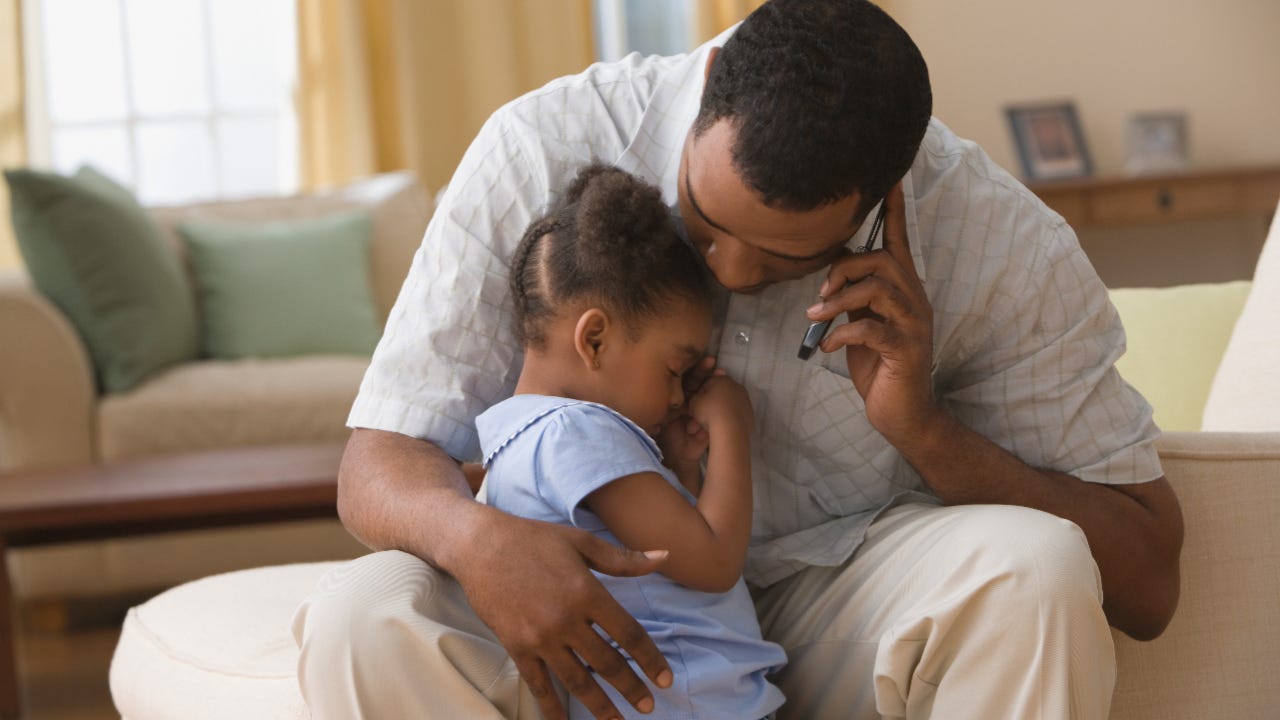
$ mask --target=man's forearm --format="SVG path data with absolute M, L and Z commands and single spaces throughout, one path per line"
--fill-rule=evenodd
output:
M 433 444 L 397 433 L 357 428 L 350 437 L 343 457 L 338 480 L 338 510 L 345 527 L 364 544 L 374 549 L 399 549 L 413 554 L 442 569 L 447 569 L 450 548 L 455 547 L 457 539 L 465 536 L 472 511 L 479 510 L 467 477 L 458 463 Z
M 1125 487 L 1090 483 L 1063 473 L 1033 468 L 943 412 L 934 425 L 914 442 L 898 449 L 944 503 L 951 505 L 984 503 L 1018 505 L 1041 510 L 1075 522 L 1083 530 L 1102 577 L 1107 617 L 1113 626 L 1141 640 L 1161 633 L 1176 607 L 1178 594 L 1178 563 L 1182 539 L 1181 512 L 1175 497 L 1164 479 Z

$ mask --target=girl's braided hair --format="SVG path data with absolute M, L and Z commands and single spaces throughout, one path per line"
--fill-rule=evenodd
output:
M 537 348 L 546 346 L 545 326 L 568 301 L 581 300 L 596 303 L 617 315 L 634 338 L 643 322 L 670 308 L 676 299 L 709 304 L 712 292 L 708 273 L 696 251 L 678 235 L 658 189 L 623 170 L 598 162 L 582 168 L 562 199 L 547 215 L 533 222 L 525 232 L 513 256 L 509 282 L 515 303 L 515 331 L 523 346 Z

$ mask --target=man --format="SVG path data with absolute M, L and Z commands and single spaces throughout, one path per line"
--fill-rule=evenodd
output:
M 672 675 L 651 641 L 588 573 L 637 574 L 661 570 L 662 548 L 613 549 L 577 531 L 512 518 L 474 501 L 477 443 L 473 417 L 510 393 L 521 361 L 510 327 L 505 263 L 528 221 L 554 198 L 581 164 L 604 158 L 659 185 L 719 282 L 733 293 L 720 319 L 716 363 L 749 389 L 758 419 L 753 445 L 754 524 L 747 572 L 766 637 L 784 645 L 790 662 L 777 681 L 787 696 L 784 717 L 1105 718 L 1115 675 L 1108 623 L 1140 639 L 1158 636 L 1176 608 L 1182 529 L 1177 501 L 1159 469 L 1149 408 L 1111 367 L 1124 346 L 1118 318 L 1068 226 L 977 149 L 931 119 L 927 70 L 913 42 L 888 16 L 864 1 L 773 0 L 727 34 L 687 56 L 625 60 L 553 82 L 495 112 L 469 150 L 433 219 L 350 417 L 354 431 L 340 474 L 340 511 L 348 528 L 373 548 L 403 550 L 370 555 L 333 574 L 299 612 L 300 683 L 316 717 L 564 717 L 555 677 L 584 713 L 607 719 L 653 706 L 645 681 L 667 687 Z M 795 353 L 809 321 L 839 318 L 815 358 L 802 362 Z M 870 240 L 876 207 L 884 209 L 883 248 L 857 253 Z

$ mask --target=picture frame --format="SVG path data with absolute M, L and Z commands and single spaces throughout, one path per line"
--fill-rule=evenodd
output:
M 1044 181 L 1092 176 L 1093 168 L 1074 103 L 1069 100 L 1008 106 L 1006 112 L 1025 179 L 1032 181 Z
M 1145 112 L 1135 114 L 1129 118 L 1127 137 L 1126 172 L 1136 175 L 1181 172 L 1187 170 L 1190 164 L 1188 142 L 1188 125 L 1187 114 L 1180 112 Z

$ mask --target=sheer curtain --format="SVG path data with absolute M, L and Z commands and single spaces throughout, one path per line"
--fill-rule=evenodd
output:
M 26 164 L 25 123 L 25 109 L 23 103 L 23 89 L 21 24 L 19 0 L 0 0 L 0 167 L 17 167 Z M 7 184 L 0 182 L 0 270 L 21 265 L 11 226 Z
M 503 103 L 554 78 L 583 70 L 594 58 L 589 0 L 299 0 L 299 113 L 303 186 L 321 186 L 380 171 L 407 168 L 417 171 L 428 188 L 434 192 L 448 181 L 463 152 L 490 113 Z

